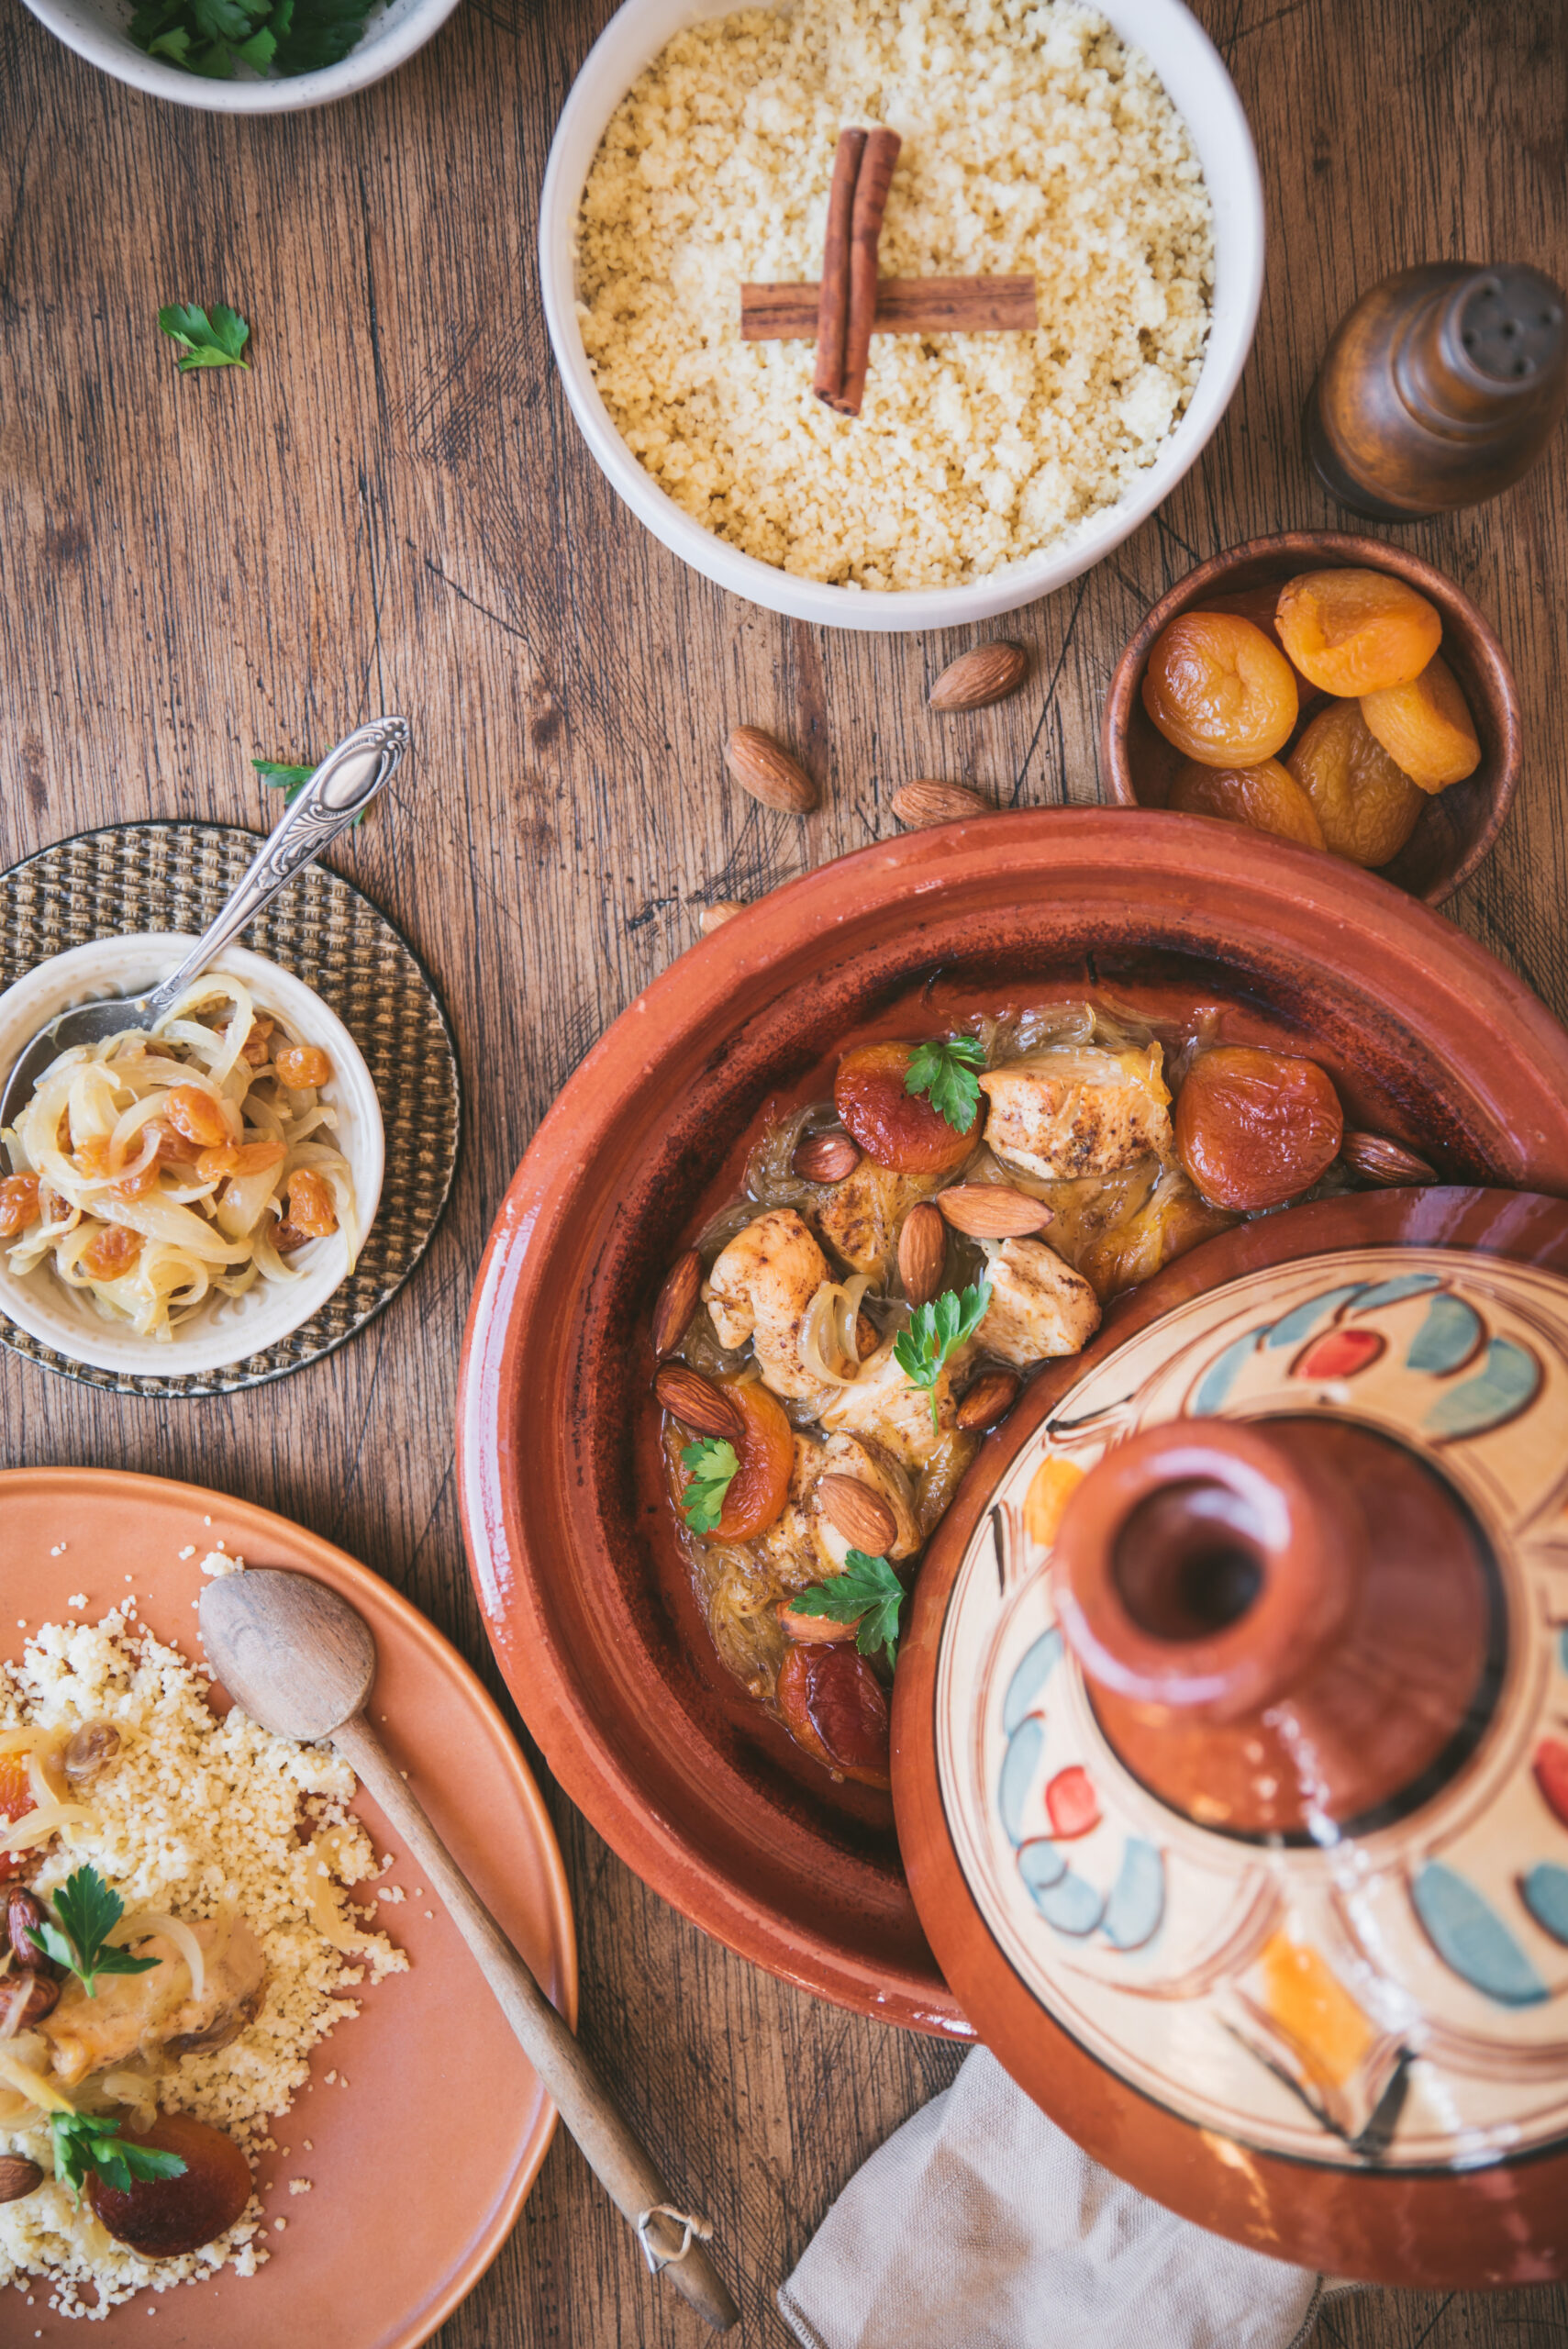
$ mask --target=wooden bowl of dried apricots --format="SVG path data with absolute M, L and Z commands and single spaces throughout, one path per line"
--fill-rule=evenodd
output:
M 1117 803 L 1227 818 L 1348 858 L 1431 905 L 1443 901 L 1475 868 L 1498 835 L 1518 783 L 1521 735 L 1517 687 L 1489 623 L 1453 582 L 1421 560 L 1379 539 L 1340 533 L 1302 531 L 1260 538 L 1210 559 L 1182 580 L 1152 608 L 1118 662 L 1106 698 L 1101 736 L 1109 796 Z

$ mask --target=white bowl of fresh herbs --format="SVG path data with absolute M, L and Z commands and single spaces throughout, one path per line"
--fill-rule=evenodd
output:
M 69 48 L 112 76 L 149 95 L 189 106 L 230 113 L 284 112 L 317 106 L 359 92 L 394 71 L 428 40 L 456 6 L 456 0 L 26 0 L 33 14 Z

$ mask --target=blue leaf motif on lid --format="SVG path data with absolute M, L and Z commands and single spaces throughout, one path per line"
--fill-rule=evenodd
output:
M 1461 1298 L 1446 1292 L 1433 1298 L 1420 1327 L 1412 1340 L 1406 1357 L 1407 1368 L 1440 1376 L 1455 1371 L 1475 1353 L 1484 1333 L 1481 1319 L 1473 1307 Z
M 1062 1653 L 1062 1633 L 1053 1626 L 1035 1640 L 1015 1669 L 1007 1687 L 1003 1713 L 1003 1730 L 1010 1739 L 1028 1716 Z
M 1010 1842 L 1017 1847 L 1023 1840 L 1024 1809 L 1044 1740 L 1044 1727 L 1037 1717 L 1026 1718 L 1010 1740 L 998 1774 L 997 1800 L 1001 1823 Z
M 1553 1864 L 1541 1863 L 1531 1868 L 1520 1880 L 1519 1890 L 1526 1908 L 1540 1928 L 1563 1945 L 1568 1946 L 1568 1869 Z
M 1018 1853 L 1018 1865 L 1024 1882 L 1032 1896 L 1038 1899 L 1040 1894 L 1060 1882 L 1067 1872 L 1068 1864 L 1055 1843 L 1050 1838 L 1038 1838 L 1025 1842 Z
M 1266 1338 L 1269 1350 L 1293 1346 L 1304 1341 L 1343 1305 L 1361 1296 L 1367 1285 L 1356 1283 L 1329 1289 L 1295 1308 L 1273 1325 Z
M 1559 1631 L 1558 1648 L 1559 1664 L 1563 1673 L 1568 1673 L 1568 1625 L 1564 1625 Z
M 1411 1296 L 1420 1294 L 1440 1286 L 1441 1275 L 1434 1274 L 1407 1274 L 1375 1285 L 1362 1295 L 1353 1309 L 1358 1315 L 1402 1301 Z
M 1486 1898 L 1464 1877 L 1440 1862 L 1428 1862 L 1411 1886 L 1412 1898 L 1422 1925 L 1444 1963 L 1481 1994 L 1505 2006 L 1520 2007 L 1543 2002 L 1549 1992 L 1533 1964 Z
M 1488 1344 L 1483 1365 L 1475 1375 L 1440 1396 L 1429 1409 L 1423 1423 L 1425 1431 L 1440 1442 L 1480 1434 L 1516 1417 L 1533 1398 L 1540 1385 L 1541 1372 L 1534 1353 L 1509 1339 L 1493 1338 Z
M 1040 1913 L 1058 1932 L 1079 1939 L 1093 1932 L 1104 1913 L 1104 1898 L 1086 1879 L 1067 1869 L 1057 1882 L 1032 1894 Z
M 1254 1353 L 1261 1340 L 1267 1335 L 1270 1325 L 1264 1324 L 1231 1341 L 1213 1361 L 1198 1384 L 1190 1408 L 1191 1416 L 1209 1416 L 1220 1410 L 1245 1362 Z
M 1158 1848 L 1140 1837 L 1128 1838 L 1120 1868 L 1105 1910 L 1101 1930 L 1113 1946 L 1124 1951 L 1133 1951 L 1151 1940 L 1162 1919 L 1165 1889 L 1163 1859 Z

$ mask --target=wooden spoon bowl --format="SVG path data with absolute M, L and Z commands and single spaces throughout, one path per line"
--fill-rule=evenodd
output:
M 1141 685 L 1152 645 L 1172 618 L 1261 587 L 1276 589 L 1302 572 L 1337 567 L 1374 568 L 1404 581 L 1437 607 L 1443 621 L 1442 653 L 1465 694 L 1483 752 L 1473 774 L 1429 799 L 1407 844 L 1382 872 L 1382 877 L 1427 904 L 1440 904 L 1473 874 L 1497 838 L 1513 799 L 1521 766 L 1521 722 L 1517 685 L 1498 640 L 1479 609 L 1451 579 L 1418 557 L 1381 539 L 1338 532 L 1284 532 L 1259 538 L 1214 556 L 1184 577 L 1152 607 L 1123 652 L 1110 681 L 1101 723 L 1102 772 L 1106 796 L 1118 806 L 1162 808 L 1183 756 L 1154 727 L 1142 707 Z M 1303 712 L 1305 721 L 1327 705 L 1320 698 Z

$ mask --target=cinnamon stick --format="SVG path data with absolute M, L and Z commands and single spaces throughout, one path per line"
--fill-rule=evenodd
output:
M 1037 330 L 1039 324 L 1036 279 L 1031 275 L 966 278 L 878 279 L 873 334 L 972 333 Z M 741 286 L 740 334 L 744 341 L 809 339 L 819 334 L 819 286 L 809 283 L 747 284 Z
M 855 187 L 867 137 L 863 129 L 849 128 L 841 132 L 836 151 L 828 201 L 822 280 L 816 291 L 815 327 L 817 356 L 813 387 L 817 396 L 833 403 L 842 392 L 849 299 L 851 237 Z
M 877 304 L 878 248 L 890 185 L 901 144 L 900 135 L 881 126 L 868 133 L 856 180 L 850 244 L 850 286 L 842 388 L 829 402 L 840 413 L 858 417 L 863 400 L 872 333 Z

